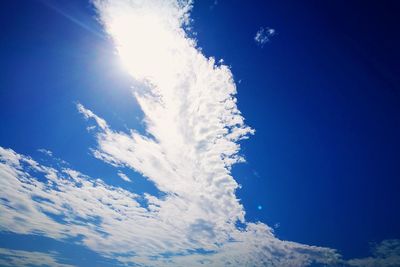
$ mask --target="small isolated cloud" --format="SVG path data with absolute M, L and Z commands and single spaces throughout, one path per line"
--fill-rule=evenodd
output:
M 73 265 L 59 263 L 59 255 L 55 252 L 51 252 L 47 253 L 30 251 L 18 250 L 8 249 L 4 248 L 0 248 L 0 266 L 9 267 L 13 267 L 17 266 L 20 267 L 41 266 L 64 267 L 73 267 Z
M 92 131 L 97 127 L 93 125 L 91 126 L 87 126 L 86 128 L 88 132 Z
M 54 156 L 53 155 L 53 153 L 49 150 L 42 148 L 37 150 L 39 151 L 37 152 L 40 152 L 50 157 Z
M 78 103 L 77 106 L 78 111 L 83 115 L 85 119 L 94 119 L 97 124 L 100 128 L 104 130 L 108 128 L 108 126 L 104 119 L 103 119 L 99 117 L 89 110 L 84 108 L 82 104 Z M 89 127 L 86 129 L 90 130 L 94 129 Z
M 121 179 L 127 182 L 131 182 L 130 178 L 125 174 L 123 172 L 119 171 L 117 174 Z
M 262 46 L 271 40 L 271 39 L 276 33 L 275 29 L 267 27 L 261 27 L 257 32 L 254 38 L 255 42 L 261 46 L 262 47 L 264 47 Z

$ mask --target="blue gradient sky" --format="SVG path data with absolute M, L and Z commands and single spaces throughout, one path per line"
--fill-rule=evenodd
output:
M 369 256 L 369 243 L 400 237 L 400 193 L 400 66 L 399 4 L 394 1 L 281 1 L 205 1 L 195 2 L 192 14 L 192 24 L 198 43 L 205 55 L 221 59 L 230 66 L 238 87 L 238 106 L 249 125 L 257 131 L 249 140 L 241 141 L 242 151 L 248 162 L 234 166 L 233 175 L 243 187 L 236 192 L 245 208 L 247 220 L 264 222 L 275 227 L 275 234 L 281 239 L 335 248 L 346 258 Z M 0 45 L 0 145 L 44 161 L 50 161 L 38 149 L 48 149 L 71 166 L 92 177 L 102 177 L 106 183 L 119 186 L 138 193 L 161 194 L 153 184 L 127 168 L 123 171 L 136 182 L 129 184 L 119 179 L 113 167 L 90 156 L 89 148 L 95 146 L 95 140 L 86 130 L 88 124 L 76 110 L 75 103 L 80 102 L 106 120 L 116 130 L 136 129 L 143 131 L 142 114 L 131 93 L 132 81 L 117 59 L 111 42 L 97 22 L 91 5 L 85 1 L 19 1 L 3 0 L 0 15 L 1 40 Z M 82 247 L 45 238 L 1 232 L 0 246 L 15 249 L 61 250 L 69 263 L 85 266 L 97 261 L 100 266 L 113 266 L 114 262 Z M 262 48 L 253 40 L 260 26 L 276 29 L 276 33 Z

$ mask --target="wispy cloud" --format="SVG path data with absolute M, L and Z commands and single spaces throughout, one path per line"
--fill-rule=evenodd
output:
M 0 248 L 0 266 L 8 267 L 13 267 L 18 266 L 18 267 L 41 266 L 64 267 L 73 267 L 73 265 L 59 263 L 59 255 L 54 252 L 45 253 L 41 252 L 29 251 L 17 250 L 2 248 Z
M 255 42 L 261 46 L 261 48 L 265 44 L 270 41 L 273 36 L 276 35 L 276 30 L 268 27 L 261 27 L 257 32 L 254 38 Z
M 40 152 L 50 157 L 53 156 L 53 153 L 49 150 L 42 148 L 37 150 L 39 151 L 37 152 Z
M 378 244 L 375 244 L 372 249 L 372 256 L 364 258 L 354 259 L 350 260 L 347 262 L 350 266 L 369 267 L 395 267 L 400 265 L 400 240 L 396 239 L 389 240 L 385 240 Z
M 125 174 L 123 172 L 119 171 L 117 174 L 121 179 L 127 182 L 131 182 L 130 178 Z
M 94 119 L 98 126 L 103 130 L 109 129 L 108 128 L 108 126 L 105 120 L 101 118 L 96 115 L 91 111 L 84 108 L 82 104 L 78 103 L 77 106 L 78 111 L 85 117 L 83 118 L 90 119 L 88 118 Z M 91 130 L 93 129 L 92 127 Z

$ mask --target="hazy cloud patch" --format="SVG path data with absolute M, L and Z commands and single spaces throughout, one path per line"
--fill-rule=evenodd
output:
M 261 27 L 257 32 L 254 38 L 255 42 L 261 46 L 262 47 L 271 40 L 272 37 L 276 35 L 276 30 L 272 28 L 266 27 Z

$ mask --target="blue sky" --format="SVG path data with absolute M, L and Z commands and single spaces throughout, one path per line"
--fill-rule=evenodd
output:
M 336 266 L 398 266 L 400 257 L 399 173 L 400 151 L 399 39 L 397 7 L 394 1 L 367 3 L 363 1 L 307 2 L 255 1 L 250 4 L 242 1 L 195 1 L 190 11 L 172 1 L 148 1 L 144 4 L 132 5 L 125 1 L 71 1 L 5 1 L 0 16 L 1 35 L 0 126 L 1 165 L 0 265 L 101 266 L 180 266 L 197 265 L 223 266 L 229 263 L 239 266 L 306 266 L 312 264 L 329 264 Z M 214 56 L 216 64 L 206 61 Z M 185 13 L 190 18 L 185 26 Z M 260 30 L 263 38 L 255 38 Z M 189 37 L 197 41 L 196 47 Z

